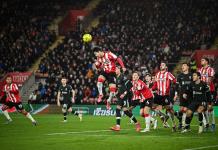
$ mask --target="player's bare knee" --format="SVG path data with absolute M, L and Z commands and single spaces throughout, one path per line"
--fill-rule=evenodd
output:
M 72 108 L 69 108 L 68 111 L 70 114 L 72 112 Z
M 116 84 L 110 84 L 109 87 L 109 91 L 112 92 L 116 92 Z
M 102 82 L 103 83 L 105 81 L 105 77 L 101 75 L 98 77 L 98 82 Z
M 20 114 L 21 113 L 26 116 L 28 113 L 28 112 L 23 109 L 24 110 L 20 110 Z
M 121 109 L 124 111 L 128 111 L 129 110 L 125 107 Z
M 67 109 L 66 108 L 62 108 L 62 112 L 65 113 L 67 112 Z
M 121 106 L 119 105 L 118 104 L 116 108 L 120 110 L 121 110 Z
M 150 107 L 149 109 L 149 107 L 145 107 L 144 110 L 144 114 L 149 114 Z
M 204 109 L 204 107 L 200 106 L 197 110 L 198 113 L 202 113 Z
M 191 116 L 193 112 L 191 110 L 187 110 L 186 114 L 188 118 L 189 117 Z

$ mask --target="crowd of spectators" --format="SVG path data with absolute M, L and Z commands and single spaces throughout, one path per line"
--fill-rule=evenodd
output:
M 2 0 L 0 3 L 0 40 L 0 52 L 1 56 L 0 63 L 0 78 L 3 77 L 6 72 L 17 71 L 25 71 L 30 68 L 37 58 L 41 56 L 46 49 L 53 43 L 56 38 L 56 35 L 54 31 L 49 31 L 48 27 L 55 18 L 59 16 L 63 16 L 68 9 L 79 9 L 87 4 L 88 0 L 51 0 L 9 0 Z
M 158 67 L 160 61 L 165 61 L 171 63 L 177 63 L 182 52 L 204 48 L 209 48 L 215 37 L 216 36 L 218 23 L 216 10 L 218 8 L 216 0 L 189 0 L 179 1 L 175 0 L 161 1 L 162 0 L 147 1 L 135 0 L 137 1 L 125 0 L 118 0 L 112 1 L 104 0 L 97 9 L 96 14 L 99 14 L 104 11 L 106 15 L 100 18 L 100 23 L 97 28 L 93 28 L 92 33 L 96 40 L 96 44 L 106 48 L 114 50 L 117 54 L 121 55 L 127 64 L 128 68 L 141 71 L 145 73 L 148 72 L 153 73 Z

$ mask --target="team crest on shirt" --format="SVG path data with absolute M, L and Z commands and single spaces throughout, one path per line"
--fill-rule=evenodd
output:
M 168 103 L 168 99 L 165 99 L 165 103 Z
M 103 63 L 104 61 L 104 64 L 109 64 L 110 62 L 110 60 L 108 59 L 104 59 Z

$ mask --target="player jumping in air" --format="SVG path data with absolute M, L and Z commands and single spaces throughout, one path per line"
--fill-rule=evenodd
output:
M 75 101 L 75 92 L 70 85 L 67 84 L 67 79 L 64 77 L 62 77 L 61 82 L 61 84 L 58 91 L 57 98 L 57 104 L 60 108 L 61 104 L 60 103 L 60 99 L 61 95 L 63 98 L 62 113 L 63 111 L 64 118 L 63 122 L 67 122 L 67 112 L 72 113 L 72 105 Z M 80 121 L 82 121 L 82 114 L 78 112 L 75 111 L 74 114 L 75 115 L 79 117 Z
M 140 130 L 140 125 L 139 123 L 134 116 L 131 111 L 128 110 L 128 103 L 130 99 L 131 101 L 132 95 L 133 95 L 131 90 L 132 86 L 132 85 L 131 81 L 126 78 L 123 74 L 121 74 L 120 68 L 117 67 L 116 70 L 117 77 L 116 82 L 117 80 L 118 91 L 116 97 L 117 95 L 118 102 L 117 100 L 116 117 L 116 125 L 112 127 L 111 126 L 111 130 L 118 131 L 120 131 L 121 113 L 121 109 L 123 110 L 124 114 L 133 120 L 136 126 L 136 131 L 139 132 Z
M 11 76 L 7 76 L 6 79 L 6 85 L 4 87 L 3 91 L 6 95 L 6 97 L 4 105 L 3 104 L 2 110 L 8 121 L 9 122 L 13 121 L 12 120 L 8 114 L 7 109 L 9 109 L 13 107 L 15 107 L 19 113 L 21 113 L 27 117 L 27 118 L 31 120 L 32 124 L 35 125 L 37 124 L 33 117 L 32 117 L 30 113 L 25 110 L 22 104 L 21 99 L 19 92 L 18 87 L 15 83 L 12 83 L 12 78 Z
M 193 72 L 193 81 L 190 88 L 192 92 L 193 96 L 192 95 L 192 100 L 188 107 L 188 109 L 186 113 L 186 119 L 185 121 L 186 125 L 182 133 L 188 132 L 190 129 L 190 125 L 193 115 L 194 112 L 197 111 L 199 116 L 199 129 L 198 133 L 202 133 L 203 131 L 203 113 L 206 108 L 206 103 L 210 98 L 210 92 L 209 87 L 207 84 L 200 80 L 201 78 L 201 76 L 199 72 L 195 72 L 194 74 Z
M 209 121 L 210 123 L 209 119 L 211 115 L 212 120 L 211 129 L 213 131 L 215 131 L 215 116 L 213 108 L 213 104 L 216 100 L 215 96 L 216 94 L 215 90 L 215 86 L 213 82 L 214 77 L 215 73 L 214 69 L 213 68 L 209 66 L 209 59 L 205 57 L 206 58 L 202 58 L 201 61 L 202 68 L 199 69 L 199 71 L 201 75 L 201 80 L 206 83 L 207 83 L 208 87 L 209 86 L 211 94 L 211 98 L 209 100 L 208 98 L 207 105 L 208 105 L 207 109 L 204 114 L 205 121 L 206 127 L 205 129 L 208 130 L 209 126 Z
M 185 119 L 187 108 L 191 100 L 192 96 L 192 94 L 190 90 L 190 85 L 192 81 L 192 73 L 189 72 L 189 64 L 187 63 L 183 63 L 182 66 L 182 73 L 179 74 L 177 78 L 176 89 L 176 93 L 174 99 L 175 101 L 178 97 L 179 98 L 180 104 L 180 110 L 177 112 L 175 112 L 175 117 L 176 115 L 179 121 L 179 124 L 178 129 L 182 129 L 182 125 L 183 127 L 185 123 Z
M 110 109 L 110 104 L 112 99 L 115 95 L 117 89 L 116 88 L 116 84 L 115 80 L 116 76 L 116 62 L 118 62 L 122 68 L 123 72 L 127 71 L 126 70 L 126 69 L 121 58 L 117 57 L 116 55 L 109 51 L 102 51 L 101 49 L 97 48 L 95 48 L 94 51 L 95 51 L 95 55 L 97 58 L 95 65 L 98 70 L 100 70 L 100 73 L 99 73 L 97 85 L 99 94 L 98 101 L 99 102 L 101 102 L 103 97 L 103 94 L 102 89 L 104 81 L 107 80 L 109 84 L 109 90 L 110 92 L 109 97 L 107 100 L 107 109 Z
M 160 71 L 156 74 L 156 78 L 155 76 L 156 81 L 153 86 L 152 89 L 152 90 L 156 90 L 157 92 L 155 97 L 154 100 L 155 105 L 160 109 L 161 109 L 164 107 L 170 116 L 172 121 L 172 131 L 175 132 L 176 130 L 176 124 L 174 118 L 174 112 L 172 104 L 173 103 L 171 99 L 170 98 L 170 90 L 171 82 L 176 83 L 176 79 L 171 73 L 167 71 L 167 67 L 166 63 L 161 63 L 160 67 Z M 161 118 L 162 122 L 163 120 L 164 125 L 166 125 L 166 115 L 159 110 L 157 113 Z

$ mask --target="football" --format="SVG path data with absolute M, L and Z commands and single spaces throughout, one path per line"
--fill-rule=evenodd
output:
M 83 41 L 86 42 L 90 42 L 92 40 L 92 36 L 89 34 L 84 34 L 83 37 Z

